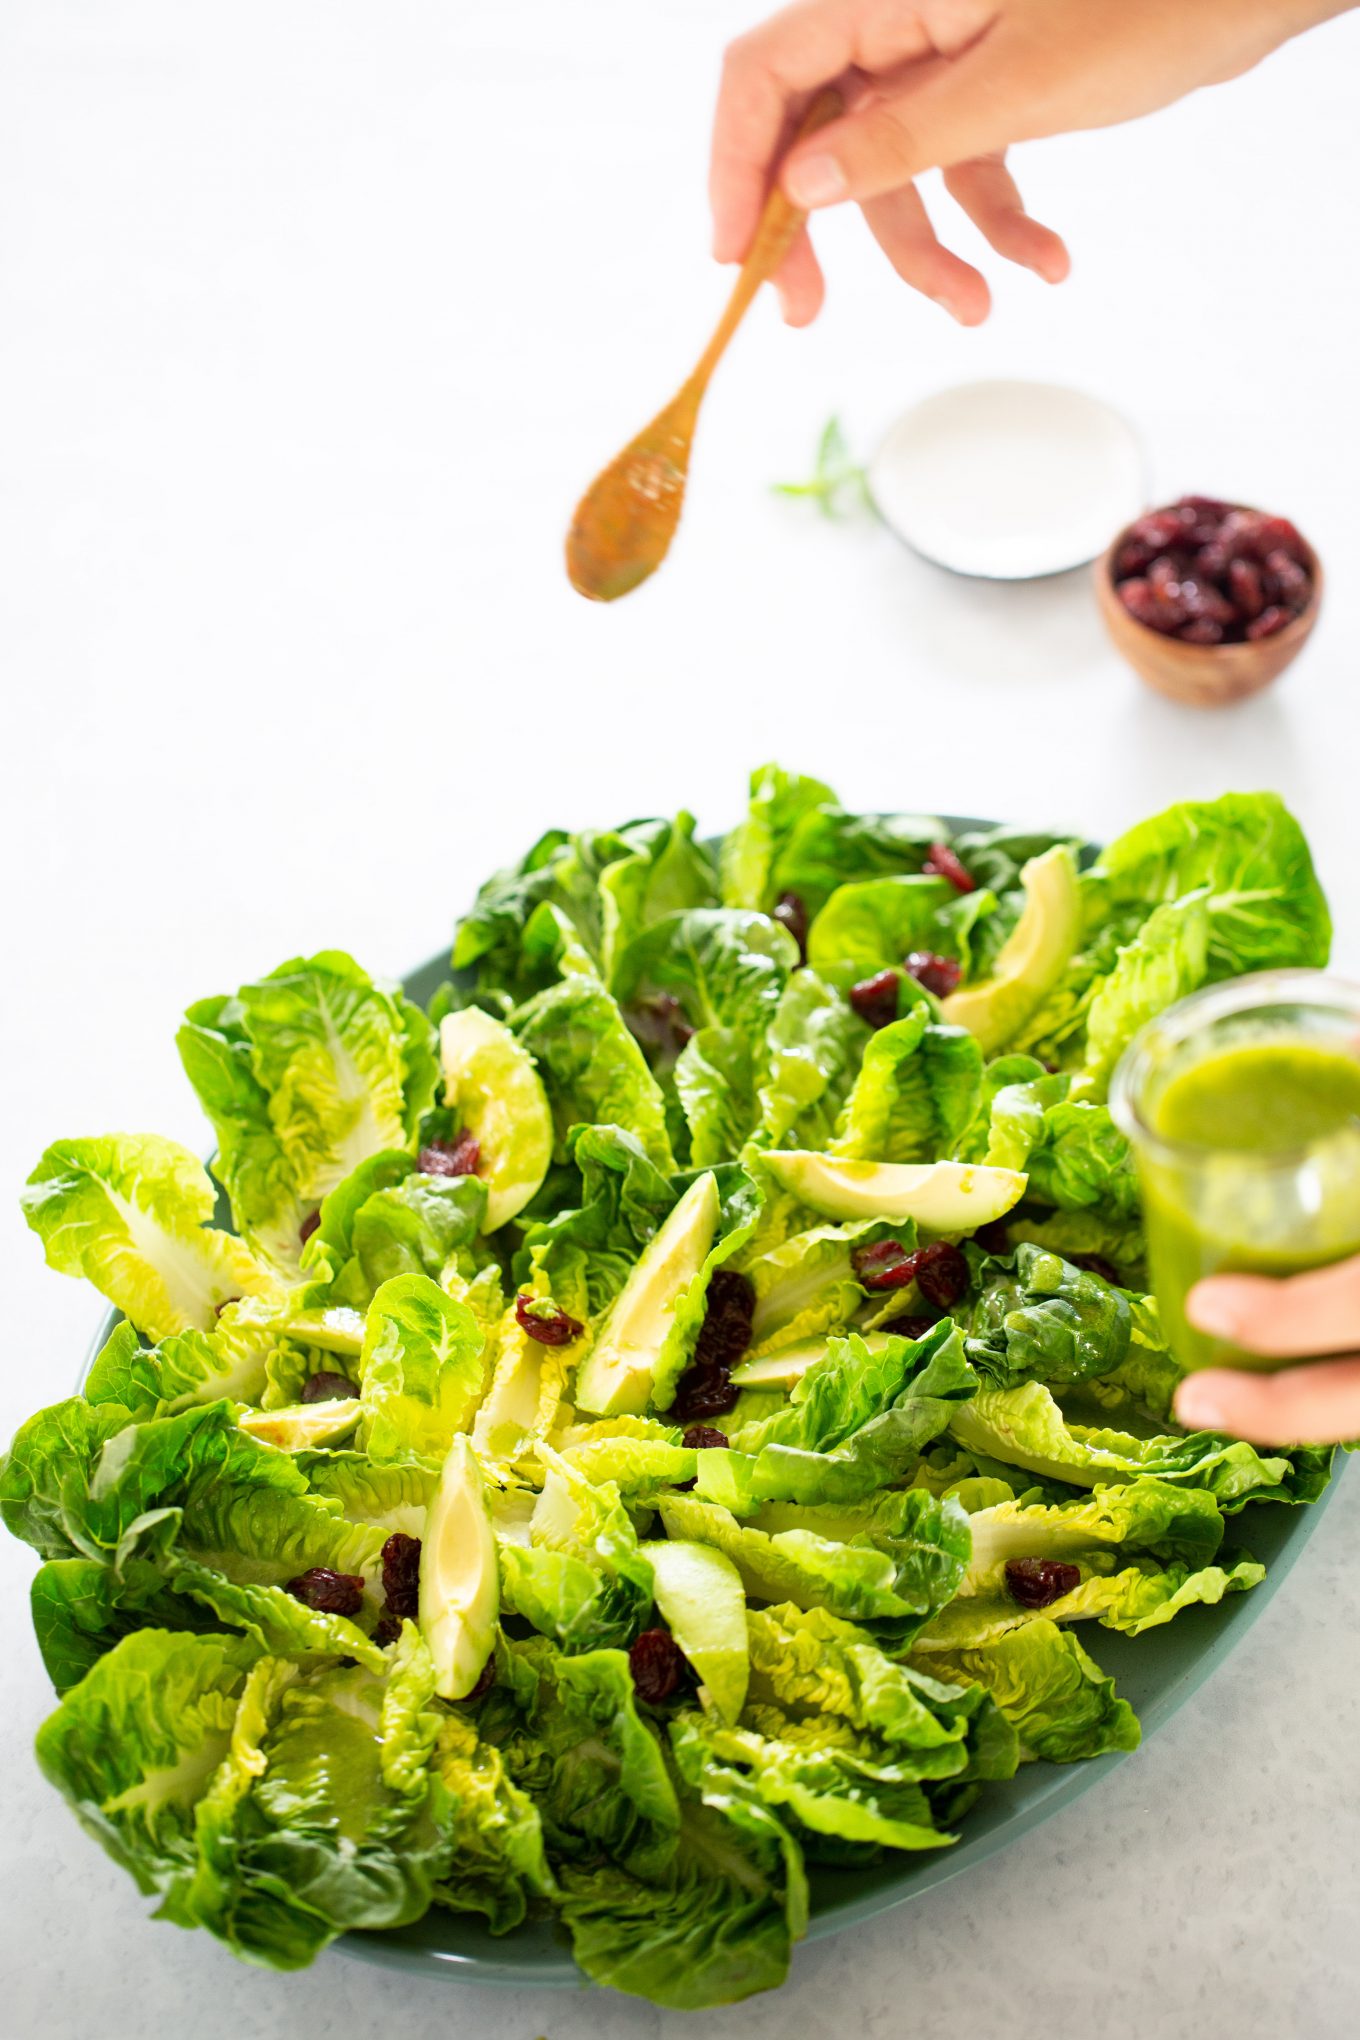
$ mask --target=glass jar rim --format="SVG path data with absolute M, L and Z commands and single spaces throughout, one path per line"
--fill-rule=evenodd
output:
M 1206 985 L 1180 999 L 1145 1024 L 1128 1044 L 1112 1076 L 1108 1107 L 1117 1126 L 1131 1142 L 1170 1158 L 1203 1160 L 1212 1151 L 1197 1143 L 1168 1137 L 1154 1129 L 1143 1112 L 1142 1095 L 1153 1043 L 1175 1048 L 1222 1020 L 1279 1007 L 1307 1008 L 1353 1020 L 1360 1048 L 1360 982 L 1320 970 L 1292 967 L 1262 971 Z M 1282 1151 L 1258 1158 L 1267 1166 L 1297 1166 L 1308 1150 Z

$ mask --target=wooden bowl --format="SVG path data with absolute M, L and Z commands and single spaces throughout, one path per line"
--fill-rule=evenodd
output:
M 1314 627 L 1323 594 L 1323 571 L 1314 549 L 1304 541 L 1313 592 L 1307 609 L 1275 635 L 1260 640 L 1201 647 L 1161 635 L 1135 620 L 1119 599 L 1113 577 L 1113 558 L 1132 527 L 1124 528 L 1094 566 L 1098 606 L 1112 643 L 1143 681 L 1168 698 L 1199 707 L 1224 706 L 1258 693 L 1277 678 L 1298 654 Z

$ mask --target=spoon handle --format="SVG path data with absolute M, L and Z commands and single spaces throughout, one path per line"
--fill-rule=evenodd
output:
M 791 204 L 776 180 L 768 194 L 754 236 L 725 309 L 686 386 L 696 403 L 703 393 L 721 357 L 762 284 L 774 274 L 808 215 Z M 793 138 L 794 144 L 835 118 L 842 110 L 842 96 L 836 88 L 828 87 L 819 92 L 810 104 Z

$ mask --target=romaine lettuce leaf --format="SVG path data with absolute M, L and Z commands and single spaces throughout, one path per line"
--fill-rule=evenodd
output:
M 677 1803 L 678 1827 L 674 1851 L 664 1869 L 644 1881 L 607 1862 L 595 1868 L 572 1862 L 561 1867 L 561 1916 L 570 1930 L 576 1960 L 591 1979 L 674 2010 L 692 2011 L 739 2000 L 785 1981 L 792 1946 L 806 1930 L 807 1884 L 798 1844 L 736 1769 L 717 1763 L 695 1744 L 676 1752 L 688 1771 Z
M 190 1008 L 179 1036 L 181 1057 L 219 1143 L 216 1165 L 241 1233 L 272 1261 L 291 1269 L 300 1254 L 302 1222 L 359 1163 L 384 1149 L 412 1148 L 421 1117 L 433 1100 L 438 1071 L 433 1032 L 424 1014 L 396 990 L 377 984 L 344 952 L 324 951 L 309 959 L 295 958 L 234 995 L 204 1000 Z
M 966 1029 L 932 1023 L 923 1004 L 875 1033 L 866 1049 L 830 1152 L 847 1158 L 907 1163 L 950 1157 L 975 1117 L 982 1094 L 983 1058 L 976 1038 Z
M 540 1446 L 539 1455 L 548 1471 L 528 1526 L 528 1544 L 504 1537 L 499 1542 L 500 1577 L 505 1604 L 570 1655 L 599 1649 L 626 1648 L 645 1626 L 653 1600 L 653 1570 L 639 1547 L 637 1532 L 612 1483 L 594 1485 L 567 1460 Z
M 515 1011 L 510 1021 L 519 1040 L 535 1059 L 552 1107 L 560 1160 L 566 1158 L 569 1130 L 580 1124 L 617 1126 L 633 1136 L 659 1171 L 668 1172 L 674 1167 L 662 1093 L 622 1015 L 617 1002 L 598 980 L 575 974 L 535 995 Z
M 1063 1385 L 1110 1373 L 1124 1363 L 1131 1341 L 1132 1311 L 1123 1293 L 1091 1272 L 1073 1266 L 1056 1255 L 1027 1242 L 1019 1245 L 1012 1257 L 983 1259 L 975 1275 L 978 1292 L 967 1319 L 966 1353 L 970 1363 L 993 1387 L 1011 1387 L 1029 1379 Z
M 723 840 L 720 858 L 722 905 L 767 913 L 775 904 L 779 893 L 773 882 L 774 865 L 801 819 L 822 805 L 835 806 L 835 796 L 827 785 L 813 778 L 790 774 L 770 763 L 752 773 L 747 815 Z
M 483 1331 L 470 1311 L 422 1274 L 404 1274 L 385 1282 L 375 1295 L 368 1313 L 360 1371 L 365 1450 L 374 1461 L 410 1459 L 442 1461 L 454 1435 L 468 1427 L 484 1384 Z
M 436 1902 L 455 1910 L 484 1914 L 494 1934 L 506 1933 L 523 1922 L 531 1900 L 555 1895 L 555 1886 L 545 1853 L 541 1822 L 533 1799 L 509 1779 L 500 1750 L 479 1740 L 471 1721 L 452 1710 L 441 1717 L 434 1758 L 438 1774 L 456 1807 L 451 1860 L 433 1894 Z
M 1141 1736 L 1136 1715 L 1073 1635 L 1043 1617 L 976 1647 L 920 1654 L 918 1666 L 937 1677 L 985 1687 L 1018 1734 L 1023 1754 L 1056 1762 L 1068 1762 L 1137 1747 Z
M 20 1199 L 26 1220 L 42 1240 L 48 1265 L 66 1274 L 84 1276 L 152 1341 L 176 1332 L 213 1329 L 218 1308 L 242 1296 L 275 1294 L 278 1283 L 241 1241 L 208 1225 L 217 1200 L 205 1169 L 186 1148 L 155 1136 L 114 1135 L 58 1142 L 47 1148 Z
M 1296 1466 L 1296 1454 L 1260 1455 L 1253 1446 L 1208 1432 L 1147 1437 L 1068 1423 L 1048 1388 L 1036 1380 L 1015 1388 L 981 1390 L 971 1401 L 957 1404 L 950 1421 L 951 1434 L 969 1450 L 1074 1486 L 1095 1487 L 1145 1474 L 1206 1489 L 1226 1513 L 1233 1513 L 1249 1500 L 1312 1500 L 1317 1470 L 1311 1459 Z

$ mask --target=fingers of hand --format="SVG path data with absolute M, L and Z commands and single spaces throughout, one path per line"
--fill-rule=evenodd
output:
M 1063 281 L 1070 271 L 1070 256 L 1060 236 L 1028 216 L 1020 193 L 1001 155 L 993 155 L 965 162 L 944 173 L 945 186 L 999 255 L 1029 269 L 1051 284 Z
M 1257 1354 L 1290 1358 L 1342 1351 L 1360 1340 L 1360 1258 L 1282 1280 L 1242 1274 L 1211 1277 L 1192 1288 L 1186 1306 L 1190 1322 L 1202 1331 Z
M 714 224 L 713 253 L 719 261 L 738 261 L 744 256 L 754 230 L 780 147 L 814 89 L 835 80 L 855 61 L 855 10 L 826 5 L 824 0 L 798 0 L 734 42 L 725 51 L 714 124 L 709 185 Z
M 1258 1375 L 1219 1369 L 1204 1370 L 1188 1375 L 1176 1391 L 1175 1418 L 1188 1429 L 1221 1431 L 1258 1445 L 1334 1444 L 1360 1437 L 1360 1356 L 1290 1368 L 1279 1373 Z
M 977 325 L 987 318 L 991 297 L 985 280 L 977 270 L 942 246 L 935 233 L 921 197 L 914 186 L 909 184 L 867 202 L 863 208 L 866 222 L 896 271 L 909 285 L 934 300 L 963 326 Z
M 779 295 L 782 314 L 786 323 L 794 327 L 806 326 L 814 320 L 821 308 L 825 292 L 823 275 L 805 227 L 793 241 L 773 281 Z

